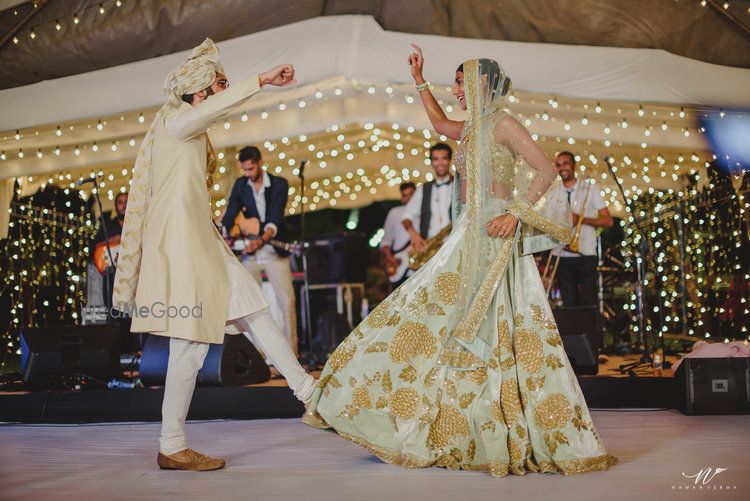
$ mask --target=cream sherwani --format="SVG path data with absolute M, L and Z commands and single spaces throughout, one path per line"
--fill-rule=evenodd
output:
M 140 271 L 136 290 L 132 332 L 150 332 L 166 336 L 207 343 L 222 343 L 225 330 L 238 332 L 231 327 L 224 328 L 228 320 L 245 316 L 265 308 L 268 304 L 261 290 L 233 255 L 212 223 L 210 197 L 206 186 L 207 152 L 206 130 L 215 122 L 242 104 L 260 89 L 257 77 L 240 82 L 193 107 L 187 103 L 166 113 L 154 131 L 151 182 L 151 197 L 145 217 Z
M 124 258 L 118 269 L 114 301 L 116 307 L 134 297 L 135 305 L 131 330 L 172 337 L 162 410 L 161 452 L 168 455 L 188 448 L 184 426 L 198 372 L 202 366 L 210 343 L 222 343 L 225 331 L 231 333 L 244 332 L 287 379 L 290 387 L 301 400 L 308 400 L 316 382 L 300 366 L 270 314 L 267 301 L 259 286 L 229 249 L 213 224 L 207 182 L 207 129 L 217 120 L 234 110 L 260 89 L 257 77 L 240 82 L 194 106 L 184 103 L 177 107 L 168 107 L 153 125 L 153 135 L 141 152 L 151 150 L 150 179 L 138 185 L 145 193 L 147 202 L 143 217 L 141 247 L 137 250 L 138 240 L 123 232 Z M 140 270 L 135 266 L 140 255 Z

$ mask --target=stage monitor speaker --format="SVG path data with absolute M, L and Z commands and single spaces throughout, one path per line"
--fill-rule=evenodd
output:
M 242 334 L 225 336 L 223 344 L 211 344 L 202 368 L 198 373 L 197 384 L 201 386 L 237 386 L 267 382 L 270 378 L 270 370 L 253 344 Z M 140 378 L 145 386 L 159 386 L 165 383 L 169 355 L 169 344 L 170 338 L 152 334 L 147 339 L 143 350 L 140 365 Z
M 119 355 L 119 327 L 114 325 L 95 325 L 89 326 L 66 325 L 22 329 L 20 333 L 21 343 L 21 365 L 24 382 L 35 386 L 54 385 L 61 376 L 72 375 L 84 375 L 107 381 L 119 375 L 120 364 Z
M 553 313 L 566 353 L 575 373 L 583 375 L 594 375 L 598 373 L 598 349 L 601 337 L 600 330 L 600 315 L 597 306 L 582 306 L 578 307 L 561 307 L 552 309 Z
M 724 358 L 684 358 L 681 362 L 675 375 L 676 379 L 683 390 L 681 411 L 687 415 L 707 415 L 750 414 L 750 358 L 742 357 L 728 357 Z
M 329 283 L 364 283 L 366 279 L 366 273 L 369 256 L 369 251 L 365 235 L 361 233 L 340 233 L 316 236 L 308 240 L 309 246 L 307 253 L 308 275 L 309 282 L 314 284 Z

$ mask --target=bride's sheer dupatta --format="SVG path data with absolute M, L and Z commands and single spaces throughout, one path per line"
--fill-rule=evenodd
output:
M 492 59 L 473 59 L 463 63 L 464 89 L 468 115 L 460 141 L 466 142 L 464 170 L 457 175 L 454 190 L 454 221 L 465 215 L 467 223 L 458 272 L 459 276 L 458 308 L 456 316 L 448 327 L 448 338 L 439 357 L 439 364 L 458 369 L 470 370 L 485 366 L 491 357 L 492 343 L 489 332 L 480 332 L 480 327 L 513 255 L 548 249 L 561 242 L 569 242 L 571 221 L 569 210 L 557 210 L 558 220 L 554 221 L 544 216 L 546 204 L 561 204 L 561 189 L 549 190 L 559 178 L 554 166 L 520 123 L 503 109 L 505 98 L 510 90 L 511 82 L 505 71 Z M 506 211 L 521 219 L 514 235 L 500 239 L 487 235 L 486 225 L 489 219 Z

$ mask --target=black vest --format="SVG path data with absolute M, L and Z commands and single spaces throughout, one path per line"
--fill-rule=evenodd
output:
M 427 239 L 432 215 L 431 206 L 431 193 L 436 181 L 431 181 L 424 184 L 423 187 L 420 220 L 420 234 L 423 239 Z M 449 220 L 452 220 L 452 200 L 448 207 L 449 215 Z

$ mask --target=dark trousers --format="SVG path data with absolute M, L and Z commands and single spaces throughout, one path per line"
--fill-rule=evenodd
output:
M 564 306 L 574 306 L 597 305 L 597 281 L 596 268 L 598 261 L 597 256 L 580 256 L 578 257 L 561 257 L 557 271 L 557 280 Z

